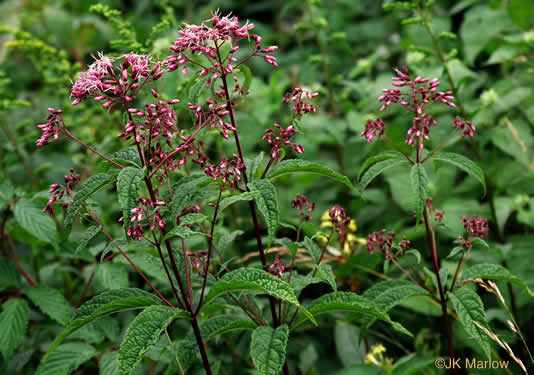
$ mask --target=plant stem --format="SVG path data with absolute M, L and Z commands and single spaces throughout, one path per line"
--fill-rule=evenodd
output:
M 193 316 L 192 323 L 192 325 L 194 333 L 200 352 L 205 371 L 207 375 L 212 375 L 211 367 L 210 366 L 205 347 L 200 331 L 197 320 L 195 316 Z
M 124 167 L 105 156 L 93 148 L 78 139 L 74 136 L 65 128 L 63 128 L 63 131 L 66 136 L 71 139 L 78 143 L 84 147 L 97 155 L 103 159 L 111 163 L 121 169 L 125 168 Z
M 469 249 L 466 253 L 465 250 L 462 255 L 462 257 L 456 269 L 455 273 L 451 286 L 450 290 L 453 291 L 456 283 L 460 274 L 462 269 L 466 262 L 468 257 L 467 254 L 468 256 Z
M 31 276 L 22 266 L 20 263 L 15 244 L 14 243 L 10 234 L 2 231 L 1 233 L 2 237 L 0 239 L 1 246 L 2 250 L 8 259 L 10 259 L 14 262 L 16 267 L 26 280 L 33 286 L 37 286 L 38 284 Z M 13 256 L 10 255 L 4 247 L 4 237 L 7 238 L 9 244 L 13 252 Z

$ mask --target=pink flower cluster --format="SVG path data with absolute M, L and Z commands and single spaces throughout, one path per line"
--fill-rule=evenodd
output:
M 54 141 L 59 139 L 59 135 L 63 126 L 64 126 L 62 116 L 63 110 L 56 110 L 52 108 L 48 108 L 49 113 L 46 119 L 49 122 L 42 124 L 38 125 L 38 128 L 42 130 L 43 132 L 42 136 L 36 142 L 36 146 L 41 147 L 47 145 L 51 138 Z
M 209 98 L 206 103 L 208 108 L 188 102 L 189 109 L 192 110 L 195 117 L 196 118 L 195 125 L 201 128 L 209 126 L 213 129 L 219 129 L 221 136 L 226 139 L 229 139 L 229 131 L 235 131 L 235 128 L 228 122 L 222 119 L 230 114 L 226 103 L 221 104 L 216 102 L 213 98 Z
M 315 202 L 309 202 L 307 198 L 303 195 L 297 194 L 297 195 L 296 199 L 292 200 L 291 203 L 291 207 L 296 209 L 301 212 L 300 213 L 301 217 L 303 217 L 303 219 L 307 221 L 311 221 L 312 220 L 312 216 L 310 215 L 313 211 L 315 208 Z
M 473 216 L 473 217 L 470 221 L 466 215 L 461 218 L 462 225 L 463 224 L 465 229 L 470 232 L 472 236 L 482 238 L 488 235 L 489 231 L 487 219 L 480 217 Z
M 308 101 L 319 95 L 316 93 L 312 93 L 304 89 L 296 87 L 291 93 L 286 93 L 284 100 L 285 104 L 294 103 L 291 109 L 293 112 L 293 116 L 301 120 L 302 116 L 307 113 L 316 113 L 316 107 Z
M 393 231 L 384 236 L 387 230 L 383 229 L 381 231 L 370 234 L 367 238 L 367 247 L 370 254 L 372 254 L 377 250 L 383 253 L 386 257 L 386 259 L 393 259 L 392 251 L 395 247 L 400 250 L 393 256 L 397 257 L 403 254 L 403 252 L 409 248 L 412 243 L 404 237 L 396 246 L 394 242 L 396 235 Z
M 350 225 L 351 219 L 348 215 L 347 217 L 345 210 L 338 205 L 334 205 L 329 212 L 329 216 L 334 229 L 339 233 L 343 233 L 346 227 Z
M 384 134 L 386 127 L 386 126 L 382 119 L 378 118 L 375 120 L 368 120 L 366 124 L 366 128 L 365 129 L 360 135 L 366 137 L 368 143 L 370 144 L 374 137 L 380 138 Z
M 50 185 L 49 193 L 53 193 L 53 196 L 49 200 L 43 210 L 43 213 L 48 213 L 51 217 L 55 216 L 56 212 L 53 207 L 57 200 L 61 200 L 65 196 L 73 197 L 73 190 L 74 186 L 80 183 L 80 176 L 75 174 L 74 169 L 70 168 L 70 175 L 64 176 L 66 186 L 55 184 Z M 70 206 L 70 202 L 63 202 L 62 205 L 62 209 L 65 210 Z
M 262 139 L 267 141 L 271 148 L 271 157 L 273 160 L 276 159 L 278 163 L 280 160 L 280 149 L 285 145 L 289 145 L 299 154 L 304 152 L 304 149 L 302 145 L 296 144 L 291 142 L 290 139 L 293 135 L 298 133 L 298 131 L 293 125 L 289 125 L 286 129 L 282 128 L 279 124 L 274 124 L 274 128 L 278 129 L 279 135 L 276 134 L 276 130 L 273 128 L 267 129 Z
M 278 277 L 278 278 L 282 279 L 283 275 L 283 273 L 289 271 L 293 267 L 289 264 L 287 264 L 282 260 L 282 256 L 277 256 L 273 264 L 269 265 L 267 269 L 267 272 Z
M 167 204 L 163 201 L 152 201 L 151 199 L 139 198 L 139 202 L 140 206 L 134 208 L 129 212 L 133 214 L 130 220 L 130 223 L 126 223 L 127 227 L 127 236 L 137 241 L 141 241 L 145 233 L 143 227 L 149 226 L 150 232 L 154 232 L 157 226 L 160 230 L 165 227 L 165 223 L 158 208 Z M 120 217 L 119 222 L 124 222 L 124 217 Z M 142 222 L 146 216 L 146 223 Z
M 463 120 L 457 117 L 453 123 L 453 127 L 458 130 L 462 130 L 463 132 L 462 138 L 463 137 L 467 137 L 465 136 L 473 137 L 474 133 L 476 129 L 472 122 L 466 121 Z
M 212 177 L 216 181 L 221 180 L 223 186 L 228 182 L 232 189 L 236 189 L 242 181 L 242 177 L 245 170 L 245 166 L 237 154 L 233 154 L 233 159 L 229 160 L 224 156 L 218 165 L 213 165 L 209 164 L 205 169 L 206 176 Z

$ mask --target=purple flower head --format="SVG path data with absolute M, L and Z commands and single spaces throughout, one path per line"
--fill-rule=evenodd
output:
M 150 232 L 154 232 L 157 226 L 161 231 L 164 228 L 166 223 L 163 219 L 159 210 L 159 207 L 167 205 L 165 201 L 153 201 L 150 199 L 140 198 L 138 199 L 139 206 L 134 208 L 130 212 L 132 215 L 129 223 L 124 223 L 124 216 L 118 220 L 123 223 L 126 228 L 127 236 L 137 241 L 141 241 L 145 233 L 144 228 L 149 227 Z
M 207 263 L 208 256 L 208 252 L 204 250 L 200 250 L 195 253 L 191 252 L 188 252 L 187 254 L 191 262 L 191 263 L 193 270 L 201 276 L 205 276 L 204 272 L 206 261 Z
M 40 138 L 36 141 L 36 145 L 39 147 L 45 146 L 52 138 L 52 141 L 59 139 L 59 135 L 64 125 L 62 117 L 63 110 L 56 110 L 52 108 L 48 108 L 49 114 L 46 119 L 48 122 L 37 126 L 43 133 Z
M 370 234 L 367 238 L 367 247 L 370 254 L 373 254 L 377 249 L 386 255 L 386 258 L 392 258 L 391 252 L 393 247 L 393 242 L 396 236 L 394 232 L 389 232 L 385 237 L 384 235 L 387 230 L 383 229 L 381 231 Z M 407 240 L 404 245 L 408 247 L 409 243 Z
M 311 104 L 310 100 L 318 95 L 318 93 L 313 93 L 307 90 L 300 88 L 296 88 L 290 93 L 286 93 L 284 100 L 285 104 L 294 103 L 291 109 L 293 112 L 293 117 L 301 120 L 303 114 L 310 113 L 316 113 L 316 109 L 314 105 Z
M 437 223 L 441 223 L 443 219 L 444 213 L 444 211 L 441 211 L 433 207 L 433 202 L 432 198 L 427 198 L 426 205 L 428 208 L 434 212 L 434 218 Z
M 64 196 L 73 197 L 73 192 L 74 186 L 80 183 L 80 176 L 75 174 L 74 169 L 70 168 L 70 175 L 65 175 L 64 180 L 66 185 L 64 186 L 58 184 L 54 184 L 50 185 L 49 193 L 53 193 L 53 196 L 49 200 L 43 210 L 43 213 L 48 213 L 51 217 L 55 216 L 56 212 L 53 207 L 57 200 L 61 200 Z M 62 209 L 65 210 L 70 206 L 70 202 L 63 202 L 62 205 Z
M 464 131 L 462 137 L 467 137 L 465 136 L 473 137 L 474 133 L 476 129 L 472 122 L 462 120 L 458 117 L 454 120 L 453 127 L 455 127 L 453 128 Z
M 344 232 L 346 227 L 350 225 L 351 219 L 348 215 L 347 217 L 345 210 L 338 205 L 334 205 L 328 214 L 331 220 L 333 226 L 335 230 L 339 233 Z
M 289 125 L 286 129 L 282 128 L 280 125 L 275 123 L 273 128 L 267 129 L 262 139 L 267 141 L 271 147 L 271 158 L 280 161 L 280 149 L 285 145 L 291 146 L 298 154 L 303 153 L 304 149 L 302 145 L 296 144 L 291 142 L 290 139 L 293 135 L 298 133 L 298 131 L 293 125 Z M 278 134 L 277 136 L 275 128 L 278 129 L 279 136 Z
M 288 271 L 292 268 L 290 264 L 289 265 L 285 263 L 280 255 L 278 255 L 273 263 L 274 264 L 269 265 L 267 269 L 267 272 L 281 279 L 282 279 L 283 275 L 283 273 Z
M 480 217 L 473 216 L 473 217 L 470 221 L 467 216 L 462 216 L 461 221 L 467 231 L 471 233 L 472 236 L 482 238 L 488 235 L 489 230 L 488 223 L 487 219 Z
M 375 120 L 368 120 L 366 124 L 366 128 L 365 129 L 360 135 L 366 137 L 368 143 L 370 144 L 374 137 L 380 138 L 384 134 L 386 127 L 386 126 L 382 119 L 378 118 Z
M 232 189 L 236 189 L 242 181 L 242 177 L 245 170 L 245 166 L 237 154 L 233 154 L 233 159 L 229 160 L 224 156 L 218 165 L 209 165 L 205 168 L 205 172 L 207 176 L 212 177 L 215 181 L 220 180 L 223 186 L 228 182 Z
M 295 208 L 299 211 L 301 216 L 304 220 L 309 221 L 313 220 L 310 214 L 312 213 L 315 208 L 315 202 L 309 202 L 305 196 L 298 194 L 297 195 L 296 199 L 292 200 L 291 203 L 291 208 Z

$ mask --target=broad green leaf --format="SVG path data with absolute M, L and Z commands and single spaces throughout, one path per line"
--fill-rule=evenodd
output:
M 406 280 L 390 280 L 377 283 L 363 293 L 362 296 L 372 301 L 381 309 L 386 312 L 399 304 L 406 298 L 417 295 L 429 296 L 427 291 Z M 362 323 L 361 326 L 370 327 L 376 319 L 375 317 L 366 316 L 361 319 Z
M 116 263 L 107 262 L 97 265 L 96 278 L 101 286 L 105 289 L 113 289 L 128 288 L 128 269 L 124 265 Z
M 43 286 L 31 287 L 26 292 L 27 295 L 34 304 L 38 306 L 41 311 L 65 327 L 72 317 L 73 309 L 62 294 L 56 289 Z
M 117 175 L 114 173 L 105 174 L 101 173 L 89 177 L 87 181 L 81 185 L 74 195 L 71 203 L 65 215 L 64 224 L 64 228 L 67 233 L 69 233 L 75 218 L 82 206 L 89 197 L 109 184 L 115 181 Z
M 69 375 L 83 363 L 89 360 L 98 353 L 91 345 L 80 342 L 71 342 L 59 346 L 49 357 L 45 357 L 37 369 L 36 375 Z
M 289 333 L 288 325 L 283 325 L 276 328 L 265 326 L 260 326 L 253 331 L 250 347 L 250 351 L 253 362 L 257 369 L 259 375 L 279 375 L 285 362 L 286 349 Z
M 415 249 L 410 249 L 406 251 L 405 255 L 412 255 L 416 258 L 417 262 L 417 264 L 420 264 L 421 260 L 421 255 L 419 251 Z
M 27 303 L 25 300 L 18 298 L 12 298 L 5 302 L 2 306 L 3 311 L 0 314 L 0 330 L 2 338 L 0 341 L 0 350 L 2 353 L 5 361 L 9 360 L 13 353 L 24 337 L 29 317 L 29 308 Z
M 255 199 L 259 197 L 260 193 L 257 191 L 253 191 L 249 192 L 244 192 L 240 194 L 228 197 L 220 201 L 219 212 L 221 212 L 226 208 L 231 205 L 237 202 L 244 201 L 250 201 Z
M 240 65 L 239 69 L 243 74 L 245 78 L 242 87 L 243 92 L 246 94 L 249 89 L 252 82 L 252 73 L 249 67 L 243 64 L 241 65 Z M 251 172 L 254 173 L 254 171 Z
M 311 314 L 299 304 L 298 300 L 291 286 L 286 282 L 262 270 L 251 268 L 240 268 L 225 275 L 211 287 L 204 300 L 202 307 L 203 309 L 216 298 L 227 293 L 244 290 L 262 292 L 278 299 L 289 303 L 297 307 L 303 312 L 307 319 L 310 319 L 315 325 L 316 323 Z
M 462 170 L 468 174 L 476 179 L 483 186 L 484 196 L 486 193 L 486 185 L 485 181 L 484 172 L 481 167 L 480 167 L 475 163 L 473 161 L 462 155 L 454 153 L 437 153 L 432 156 L 432 159 L 436 160 L 440 160 L 450 164 Z
M 394 159 L 387 159 L 376 163 L 366 170 L 362 177 L 361 175 L 360 182 L 358 188 L 360 191 L 364 191 L 365 189 L 373 180 L 375 178 L 386 170 L 399 165 L 404 164 L 408 164 L 408 161 L 401 159 L 392 158 Z
M 334 292 L 338 291 L 337 290 L 337 285 L 334 273 L 333 274 L 332 267 L 328 264 L 320 264 L 316 266 L 317 271 L 316 275 L 319 279 L 323 280 L 330 285 Z
M 29 234 L 39 240 L 47 242 L 57 246 L 57 231 L 56 226 L 52 218 L 47 214 L 43 212 L 43 206 L 33 200 L 21 199 L 14 205 L 14 209 L 13 211 L 15 218 L 21 227 L 25 229 Z
M 414 336 L 400 324 L 392 321 L 388 314 L 377 306 L 374 302 L 362 296 L 349 292 L 334 292 L 320 297 L 312 302 L 308 307 L 309 312 L 315 316 L 318 315 L 341 311 L 357 313 L 370 316 L 384 321 L 390 324 L 398 332 L 403 333 L 409 336 Z M 295 321 L 291 328 L 292 331 L 307 320 L 304 318 L 300 318 Z
M 249 178 L 250 181 L 258 179 L 256 177 L 256 175 L 260 173 L 259 172 L 258 169 L 262 162 L 264 158 L 264 152 L 260 152 L 253 160 L 250 160 L 246 161 L 247 170 Z
M 489 337 L 478 327 L 473 323 L 474 321 L 478 323 L 483 327 L 488 328 L 486 320 L 486 316 L 483 304 L 477 293 L 467 288 L 460 288 L 453 293 L 449 292 L 448 295 L 458 315 L 459 320 L 469 337 L 472 337 L 482 349 L 488 360 L 491 360 L 491 349 Z
M 286 160 L 281 162 L 268 173 L 268 178 L 273 179 L 283 175 L 295 173 L 301 173 L 318 174 L 327 177 L 343 184 L 353 190 L 355 190 L 354 186 L 347 177 L 336 172 L 335 172 L 329 168 L 317 163 L 304 160 L 294 159 Z
M 230 246 L 237 236 L 239 236 L 245 233 L 241 230 L 237 230 L 230 233 L 226 233 L 221 237 L 217 243 L 217 247 L 221 254 L 225 255 L 226 249 Z
M 192 213 L 182 217 L 180 221 L 180 225 L 192 225 L 199 224 L 203 222 L 207 219 L 207 216 L 203 214 L 197 213 Z
M 135 309 L 142 309 L 153 305 L 162 304 L 161 300 L 157 297 L 145 291 L 133 288 L 111 290 L 103 293 L 93 298 L 81 306 L 75 313 L 73 318 L 65 329 L 51 344 L 44 358 L 46 359 L 58 346 L 63 339 L 83 326 L 93 321 L 98 318 L 117 312 Z
M 204 175 L 193 175 L 195 176 L 184 177 L 172 186 L 173 198 L 170 203 L 171 217 L 171 222 L 176 224 L 176 220 L 181 211 L 191 204 L 191 201 L 196 191 L 201 188 L 213 182 L 213 179 Z
M 260 193 L 255 198 L 256 203 L 259 210 L 263 216 L 267 226 L 269 241 L 269 247 L 274 241 L 279 224 L 280 218 L 280 212 L 278 196 L 276 189 L 270 181 L 266 180 L 260 180 L 249 183 L 249 185 L 252 191 Z
M 304 241 L 303 242 L 304 246 L 309 252 L 315 264 L 318 264 L 320 258 L 323 251 L 316 243 L 315 241 L 308 237 L 305 237 Z
M 423 210 L 425 209 L 428 191 L 428 180 L 424 166 L 419 163 L 413 165 L 410 175 L 412 187 L 413 191 L 415 195 L 416 209 L 416 216 L 418 220 L 423 214 Z
M 405 158 L 401 153 L 397 152 L 384 152 L 377 155 L 372 156 L 366 159 L 364 163 L 360 169 L 358 174 L 358 178 L 361 178 L 362 174 L 371 166 L 378 162 L 391 159 L 405 160 Z
M 290 284 L 293 288 L 296 296 L 299 296 L 303 289 L 307 287 L 308 285 L 326 282 L 326 281 L 317 277 L 311 277 L 311 273 L 307 275 L 301 275 L 295 272 L 294 271 Z
M 139 206 L 139 183 L 144 176 L 144 170 L 140 168 L 130 167 L 126 167 L 119 172 L 117 183 L 117 193 L 120 206 L 122 208 L 124 221 L 123 221 L 125 230 L 129 226 L 132 216 L 131 210 Z
M 79 253 L 87 247 L 87 245 L 91 239 L 95 237 L 101 229 L 101 226 L 90 226 L 83 235 L 75 251 L 75 255 Z
M 221 335 L 225 333 L 237 330 L 253 330 L 258 326 L 249 320 L 243 320 L 238 317 L 228 315 L 230 316 L 217 316 L 210 319 L 200 324 L 200 331 L 203 338 L 205 342 L 209 341 L 217 336 Z
M 396 361 L 393 367 L 393 371 L 392 375 L 415 375 L 420 374 L 423 369 L 434 365 L 436 358 L 432 357 L 421 357 L 414 353 L 405 356 Z
M 513 274 L 508 270 L 500 265 L 494 264 L 478 264 L 462 271 L 461 279 L 464 280 L 480 278 L 480 279 L 501 280 L 507 281 L 515 284 L 519 286 L 523 289 L 532 297 L 534 297 L 534 293 L 527 285 L 523 280 Z
M 133 167 L 142 168 L 142 162 L 139 156 L 139 153 L 136 147 L 128 147 L 130 148 L 123 149 L 113 154 L 111 158 L 113 161 L 118 162 L 123 166 L 127 163 L 133 166 Z
M 447 257 L 448 258 L 452 258 L 459 254 L 463 253 L 465 250 L 465 248 L 461 246 L 457 246 L 453 248 Z
M 13 265 L 12 261 L 3 255 L 0 255 L 0 288 L 3 288 L 12 286 L 17 288 L 21 286 L 21 275 L 18 271 Z
M 156 343 L 161 334 L 174 319 L 188 317 L 189 313 L 185 311 L 161 305 L 157 305 L 149 307 L 140 313 L 130 325 L 121 344 L 118 356 L 119 366 L 119 375 L 129 375 L 141 360 L 144 354 L 152 348 Z
M 99 371 L 99 375 L 114 375 L 118 374 L 119 370 L 118 365 L 118 353 L 115 351 L 111 352 L 107 352 L 101 356 L 98 362 Z
M 206 235 L 205 233 L 201 232 L 197 232 L 190 229 L 189 227 L 180 225 L 176 227 L 171 230 L 164 236 L 164 240 L 169 239 L 175 237 L 179 237 L 185 239 L 191 237 L 195 235 Z

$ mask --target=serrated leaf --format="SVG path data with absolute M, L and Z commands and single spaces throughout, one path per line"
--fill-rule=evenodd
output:
M 117 289 L 124 288 L 128 287 L 128 271 L 126 267 L 121 264 L 114 263 L 108 262 L 97 264 L 96 278 L 103 289 Z
M 197 213 L 192 213 L 187 215 L 186 215 L 181 218 L 180 225 L 194 225 L 199 224 L 203 222 L 207 219 L 207 216 L 203 214 Z
M 312 284 L 322 283 L 326 281 L 315 277 L 311 278 L 311 273 L 307 275 L 301 275 L 294 272 L 293 276 L 291 280 L 290 284 L 293 288 L 296 296 L 299 296 L 303 289 Z
M 461 246 L 457 246 L 453 248 L 447 257 L 448 258 L 452 258 L 459 254 L 464 252 L 465 250 L 465 248 Z
M 405 160 L 405 158 L 401 153 L 397 152 L 384 152 L 377 155 L 372 156 L 366 159 L 364 163 L 360 169 L 358 173 L 358 178 L 361 178 L 362 174 L 371 166 L 381 161 L 392 159 Z
M 285 362 L 286 348 L 289 335 L 289 330 L 286 324 L 275 328 L 265 326 L 261 326 L 255 329 L 253 333 L 250 347 L 250 351 L 253 362 L 257 369 L 259 375 L 279 375 L 280 372 Z
M 26 292 L 26 294 L 35 305 L 39 307 L 40 310 L 63 326 L 67 325 L 72 316 L 73 310 L 72 306 L 67 301 L 63 295 L 56 289 L 42 286 L 29 288 Z
M 420 264 L 421 260 L 421 255 L 419 251 L 415 249 L 410 249 L 406 251 L 405 255 L 412 255 L 416 258 L 417 262 L 417 264 Z
M 244 192 L 240 194 L 228 197 L 220 201 L 219 212 L 221 212 L 226 208 L 231 205 L 237 202 L 244 201 L 250 201 L 255 199 L 259 197 L 260 193 L 257 191 L 253 191 L 249 192 Z
M 5 302 L 2 306 L 3 311 L 0 314 L 0 330 L 2 337 L 0 341 L 0 350 L 2 353 L 5 361 L 9 360 L 17 347 L 20 344 L 24 337 L 29 317 L 29 308 L 28 304 L 25 300 L 18 298 L 12 298 Z
M 270 181 L 266 180 L 260 180 L 249 183 L 249 185 L 252 191 L 260 193 L 254 197 L 259 210 L 263 216 L 267 226 L 269 242 L 268 244 L 269 248 L 274 241 L 279 224 L 280 218 L 280 212 L 278 196 L 276 189 Z
M 432 156 L 432 159 L 439 160 L 443 161 L 452 165 L 464 171 L 468 174 L 476 179 L 483 187 L 484 195 L 486 194 L 486 185 L 485 181 L 484 172 L 481 167 L 480 167 L 475 163 L 473 161 L 462 155 L 454 153 L 437 153 Z
M 355 190 L 354 186 L 347 177 L 332 170 L 318 163 L 297 159 L 293 159 L 287 160 L 281 162 L 268 173 L 268 178 L 273 179 L 285 175 L 295 173 L 301 173 L 318 174 L 327 177 L 343 184 L 350 188 L 351 190 Z
M 161 334 L 174 319 L 187 317 L 191 314 L 183 310 L 172 308 L 168 306 L 157 305 L 149 307 L 140 313 L 130 325 L 121 344 L 118 356 L 119 366 L 119 375 L 129 375 L 141 360 L 144 354 L 153 347 Z
M 176 227 L 171 230 L 165 235 L 163 239 L 166 240 L 175 237 L 179 237 L 185 239 L 191 237 L 195 235 L 207 235 L 204 233 L 191 230 L 189 227 L 180 225 Z
M 63 225 L 66 232 L 69 233 L 75 218 L 85 201 L 91 196 L 98 191 L 114 181 L 116 178 L 116 173 L 111 173 L 107 174 L 101 173 L 89 177 L 87 181 L 81 185 L 74 195 L 71 203 L 66 213 Z
M 52 218 L 47 214 L 42 212 L 44 207 L 35 201 L 24 199 L 20 199 L 14 206 L 13 212 L 16 219 L 20 226 L 28 232 L 32 236 L 39 240 L 47 242 L 57 246 L 57 231 L 56 226 Z
M 307 318 L 311 320 L 314 324 L 316 323 L 312 315 L 300 305 L 291 286 L 286 282 L 262 270 L 251 268 L 242 268 L 233 271 L 225 275 L 211 287 L 204 300 L 202 307 L 203 309 L 216 298 L 227 293 L 246 290 L 264 293 L 283 301 L 287 302 L 299 308 Z
M 21 286 L 21 275 L 18 271 L 13 265 L 12 261 L 7 258 L 3 255 L 0 255 L 0 288 L 3 288 L 12 286 L 17 288 Z
M 181 211 L 189 205 L 196 191 L 201 188 L 213 182 L 213 179 L 204 175 L 194 175 L 196 176 L 183 177 L 182 179 L 172 186 L 173 198 L 169 204 L 171 211 L 171 222 L 176 224 L 176 220 Z
M 242 87 L 243 92 L 246 94 L 249 89 L 252 82 L 252 73 L 249 67 L 243 64 L 239 67 L 240 70 L 243 74 L 245 78 Z
M 241 230 L 237 230 L 230 233 L 225 233 L 219 240 L 217 244 L 217 247 L 221 253 L 221 254 L 225 255 L 225 252 L 229 245 L 230 246 L 237 236 L 239 236 L 245 233 Z
M 225 333 L 237 330 L 253 330 L 258 326 L 249 320 L 244 320 L 234 316 L 218 316 L 210 319 L 204 322 L 200 326 L 200 331 L 203 338 L 205 342 L 209 341 L 217 336 L 221 335 Z
M 337 290 L 337 285 L 334 273 L 333 274 L 332 267 L 328 264 L 320 264 L 316 266 L 317 271 L 316 275 L 319 279 L 323 280 L 330 285 L 334 292 L 338 291 Z
M 365 291 L 362 296 L 372 301 L 381 309 L 386 312 L 399 304 L 408 297 L 417 296 L 429 296 L 427 291 L 406 280 L 389 280 L 387 281 L 383 281 L 373 285 L 373 286 Z M 367 316 L 369 317 L 363 317 L 361 326 L 368 328 L 373 324 L 376 318 Z
M 246 162 L 247 169 L 249 176 L 249 181 L 256 180 L 256 176 L 259 167 L 264 158 L 264 152 L 260 152 L 253 160 L 249 160 L 248 163 Z
M 323 250 L 310 238 L 306 236 L 303 242 L 304 247 L 308 250 L 315 264 L 318 264 Z
M 360 179 L 360 182 L 358 187 L 360 191 L 364 191 L 365 189 L 373 180 L 375 178 L 386 170 L 399 165 L 408 163 L 406 160 L 393 158 L 395 159 L 389 159 L 377 162 L 367 169 L 363 175 Z
M 335 312 L 342 311 L 368 315 L 374 318 L 382 320 L 390 324 L 396 331 L 412 337 L 413 335 L 399 323 L 393 322 L 387 313 L 381 309 L 372 301 L 362 296 L 349 292 L 334 292 L 322 296 L 313 301 L 308 307 L 309 312 L 315 316 Z M 300 318 L 295 321 L 291 328 L 292 331 L 306 321 L 306 319 Z
M 107 352 L 101 356 L 98 362 L 99 371 L 99 375 L 115 375 L 119 372 L 118 365 L 118 353 L 115 351 L 111 352 Z
M 491 360 L 491 351 L 490 340 L 486 334 L 472 322 L 476 322 L 488 329 L 484 307 L 482 302 L 477 293 L 467 288 L 460 288 L 453 293 L 449 292 L 448 295 L 458 315 L 459 320 L 469 337 L 472 337 L 482 349 L 488 360 Z
M 481 279 L 500 280 L 504 280 L 515 284 L 519 286 L 523 289 L 532 297 L 534 297 L 534 293 L 527 285 L 523 280 L 513 274 L 508 270 L 506 268 L 496 264 L 479 264 L 463 270 L 461 278 L 463 280 L 480 278 Z
M 412 168 L 410 175 L 412 187 L 413 191 L 415 195 L 416 209 L 416 216 L 418 220 L 423 214 L 424 209 L 425 209 L 428 191 L 428 180 L 424 166 L 419 163 L 415 163 Z
M 119 172 L 117 183 L 117 191 L 119 203 L 123 213 L 125 231 L 130 224 L 132 216 L 131 210 L 138 207 L 139 193 L 139 183 L 144 176 L 144 170 L 140 168 L 130 167 L 126 167 Z
M 60 346 L 48 357 L 42 361 L 37 370 L 36 375 L 69 375 L 83 363 L 92 358 L 97 352 L 91 345 L 79 342 L 70 342 Z
M 51 344 L 44 358 L 46 359 L 58 346 L 63 339 L 83 326 L 93 321 L 98 318 L 117 312 L 135 309 L 142 309 L 153 305 L 162 304 L 161 300 L 157 297 L 143 290 L 134 288 L 127 288 L 123 289 L 117 289 L 105 292 L 93 298 L 82 305 L 79 309 L 75 311 L 74 316 L 66 328 Z
M 77 254 L 84 250 L 91 239 L 95 237 L 101 229 L 101 226 L 90 226 L 84 233 L 75 251 L 75 254 Z
M 471 241 L 473 246 L 478 246 L 484 248 L 485 250 L 489 250 L 490 248 L 487 242 L 480 238 L 476 237 L 473 237 Z
M 111 158 L 114 161 L 119 162 L 123 161 L 128 163 L 137 168 L 142 168 L 142 162 L 139 156 L 138 151 L 136 147 L 132 147 L 123 149 L 113 154 Z

